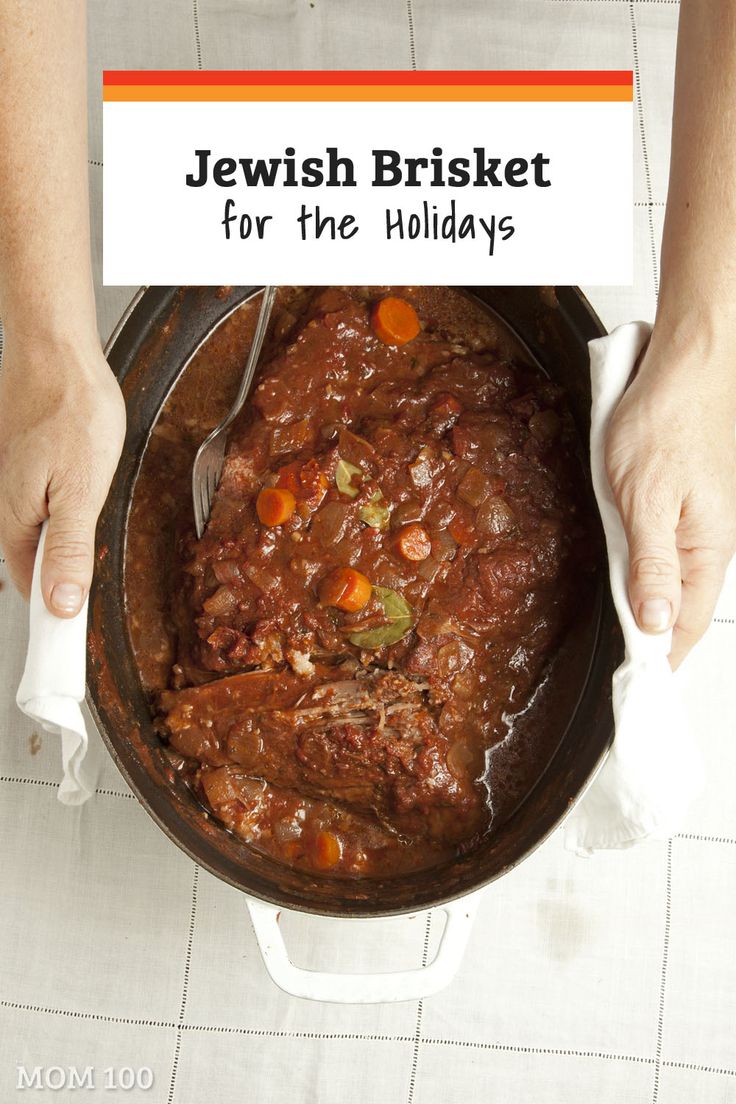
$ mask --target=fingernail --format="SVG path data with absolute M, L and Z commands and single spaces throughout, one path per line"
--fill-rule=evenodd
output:
M 670 626 L 672 607 L 669 600 L 663 598 L 647 599 L 642 603 L 640 609 L 640 623 L 642 628 L 651 632 L 663 632 Z
M 51 595 L 51 604 L 55 610 L 61 613 L 76 613 L 79 609 L 82 603 L 83 594 L 82 589 L 78 584 L 68 583 L 61 583 L 56 585 L 52 588 Z

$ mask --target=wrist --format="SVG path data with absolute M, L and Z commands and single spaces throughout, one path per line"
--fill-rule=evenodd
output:
M 14 290 L 3 285 L 0 300 L 0 318 L 3 324 L 6 341 L 29 352 L 51 348 L 87 348 L 99 344 L 94 297 L 91 281 L 84 279 L 72 279 L 63 287 L 57 279 L 29 286 L 29 280 L 20 278 Z
M 728 350 L 732 350 L 736 341 L 736 299 L 717 294 L 716 290 L 711 284 L 704 295 L 697 290 L 697 281 L 693 281 L 694 288 L 682 288 L 665 273 L 658 301 L 652 341 L 680 356 L 698 358 L 720 357 Z
M 3 370 L 11 373 L 33 378 L 39 373 L 48 378 L 50 372 L 59 377 L 68 374 L 93 380 L 109 370 L 103 355 L 96 328 L 88 324 L 66 324 L 57 328 L 46 325 L 29 329 L 16 325 L 12 320 L 4 323 L 4 345 Z
M 709 306 L 691 303 L 683 310 L 672 310 L 669 305 L 660 300 L 653 332 L 640 368 L 640 375 L 660 390 L 664 388 L 678 395 L 682 403 L 694 400 L 716 403 L 736 417 L 736 374 L 733 370 L 733 357 L 736 346 L 736 328 L 728 313 L 716 311 Z

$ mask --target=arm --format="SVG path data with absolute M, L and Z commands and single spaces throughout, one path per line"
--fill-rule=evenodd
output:
M 102 356 L 96 327 L 90 256 L 87 174 L 86 71 L 86 4 L 81 0 L 18 3 L 0 0 L 0 150 L 0 313 L 4 328 L 5 346 L 0 384 L 0 539 L 12 577 L 23 593 L 28 593 L 40 523 L 50 518 L 42 578 L 48 608 L 64 617 L 79 610 L 91 581 L 94 529 L 121 449 L 124 432 L 124 407 L 119 390 Z
M 630 552 L 629 596 L 640 626 L 650 632 L 674 628 L 671 664 L 676 667 L 707 628 L 736 543 L 736 6 L 716 0 L 682 0 L 679 26 L 670 181 L 663 242 L 661 290 L 652 338 L 637 374 L 615 414 L 607 445 L 608 473 L 626 528 Z

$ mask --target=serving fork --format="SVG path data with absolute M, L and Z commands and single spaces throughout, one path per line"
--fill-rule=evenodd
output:
M 250 389 L 272 311 L 276 290 L 276 286 L 266 286 L 263 291 L 260 310 L 250 350 L 238 391 L 231 408 L 226 416 L 207 437 L 197 451 L 192 472 L 192 489 L 195 525 L 198 539 L 202 537 L 209 518 L 213 499 L 222 474 L 227 441 L 227 431 L 242 408 Z

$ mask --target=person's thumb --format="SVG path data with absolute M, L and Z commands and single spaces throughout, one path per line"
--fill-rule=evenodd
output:
M 56 495 L 49 503 L 49 521 L 42 565 L 41 579 L 43 596 L 47 608 L 56 616 L 70 618 L 79 612 L 88 593 L 92 576 L 94 553 L 94 542 L 97 514 L 88 503 L 80 501 L 80 497 L 69 494 Z
M 681 570 L 676 541 L 677 518 L 663 513 L 641 512 L 633 509 L 624 519 L 629 551 L 629 598 L 637 623 L 642 630 L 651 633 L 664 632 L 673 626 L 679 613 L 681 590 Z

